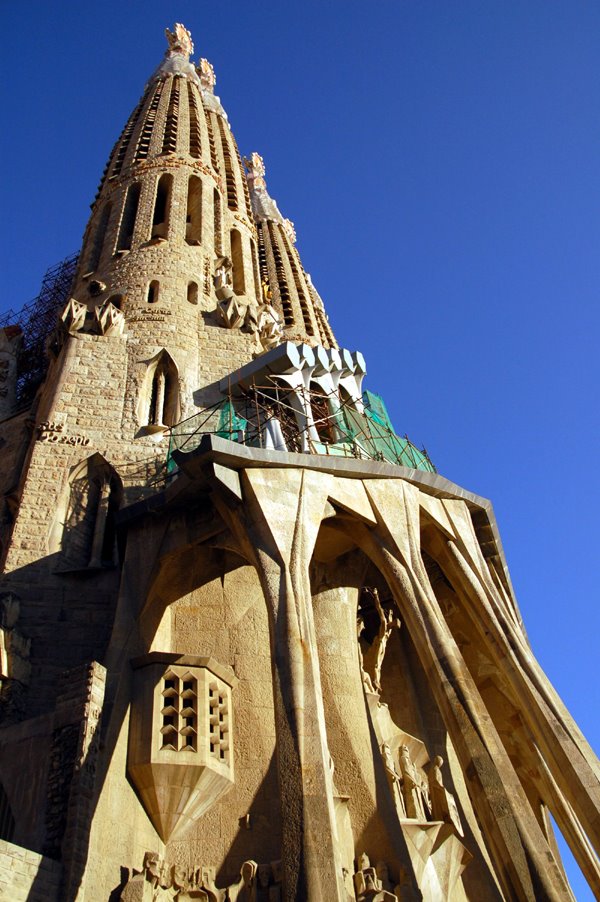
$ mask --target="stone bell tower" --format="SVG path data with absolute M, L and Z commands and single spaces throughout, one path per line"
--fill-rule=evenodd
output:
M 511 584 L 491 504 L 439 475 L 425 450 L 396 434 L 381 396 L 365 388 L 366 364 L 361 352 L 338 347 L 322 301 L 300 259 L 293 225 L 267 191 L 264 160 L 256 151 L 242 160 L 206 59 L 194 65 L 191 34 L 179 23 L 167 33 L 168 49 L 109 156 L 68 296 L 58 293 L 48 329 L 31 334 L 38 307 L 0 330 L 1 551 L 4 571 L 0 593 L 0 893 L 13 900 L 210 900 L 214 902 L 391 902 L 403 900 L 573 900 L 552 833 L 551 813 L 594 891 L 600 892 L 598 763 L 531 653 Z

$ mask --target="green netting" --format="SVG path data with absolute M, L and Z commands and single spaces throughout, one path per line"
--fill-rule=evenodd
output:
M 331 414 L 331 424 L 337 434 L 337 441 L 310 442 L 311 453 L 338 455 L 386 461 L 402 466 L 432 472 L 436 472 L 426 452 L 418 450 L 407 438 L 396 435 L 383 400 L 379 395 L 365 390 L 363 398 L 365 405 L 364 415 L 348 404 Z M 189 452 L 197 448 L 204 434 L 212 434 L 242 444 L 254 444 L 261 427 L 255 425 L 253 430 L 249 430 L 249 421 L 238 413 L 232 400 L 228 399 L 176 425 L 171 432 L 167 463 L 167 473 L 173 473 L 177 468 L 172 458 L 173 450 L 178 449 Z M 269 413 L 265 413 L 265 422 L 271 416 L 273 399 L 269 399 Z

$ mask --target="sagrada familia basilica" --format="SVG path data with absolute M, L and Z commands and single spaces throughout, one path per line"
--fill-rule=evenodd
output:
M 166 32 L 168 48 L 110 154 L 79 255 L 50 271 L 36 304 L 3 320 L 0 335 L 1 558 L 0 615 L 0 897 L 15 902 L 206 900 L 212 902 L 392 902 L 396 900 L 574 900 L 555 843 L 551 814 L 594 892 L 600 896 L 599 764 L 532 654 L 515 600 L 491 504 L 439 475 L 426 453 L 396 434 L 381 397 L 362 386 L 367 366 L 359 350 L 339 348 L 322 301 L 297 252 L 294 228 L 268 193 L 262 156 L 241 157 L 206 58 L 194 64 L 191 35 L 180 23 Z

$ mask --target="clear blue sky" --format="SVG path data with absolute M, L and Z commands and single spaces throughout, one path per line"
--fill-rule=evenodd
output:
M 398 431 L 425 445 L 442 474 L 493 501 L 519 603 L 537 657 L 594 746 L 600 745 L 598 573 L 598 298 L 600 287 L 600 4 L 575 0 L 410 0 L 304 0 L 298 3 L 198 2 L 9 3 L 4 0 L 2 127 L 1 308 L 18 307 L 35 295 L 46 267 L 77 249 L 109 150 L 165 49 L 164 27 L 180 20 L 191 29 L 197 52 L 214 62 L 221 96 L 243 154 L 256 149 L 265 157 L 269 190 L 296 225 L 301 255 L 323 297 L 341 344 L 364 351 L 368 366 L 368 387 L 384 395 Z M 572 877 L 578 899 L 591 898 Z

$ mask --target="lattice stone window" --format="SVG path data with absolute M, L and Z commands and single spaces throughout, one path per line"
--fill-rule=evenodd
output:
M 237 681 L 231 669 L 210 658 L 177 655 L 172 653 L 152 652 L 132 662 L 134 669 L 134 691 L 131 714 L 128 755 L 128 772 L 154 825 L 163 839 L 181 832 L 206 811 L 233 785 L 232 710 L 231 689 Z
M 209 725 L 209 739 L 210 753 L 219 760 L 229 762 L 229 724 L 228 695 L 224 686 L 214 679 L 209 683 L 208 690 Z
M 197 707 L 198 703 L 197 690 L 197 679 L 189 672 L 180 677 L 170 668 L 163 678 L 162 685 L 163 708 L 161 708 L 162 722 L 161 730 L 162 740 L 161 748 L 165 748 L 177 751 L 185 750 L 192 751 L 197 751 Z

